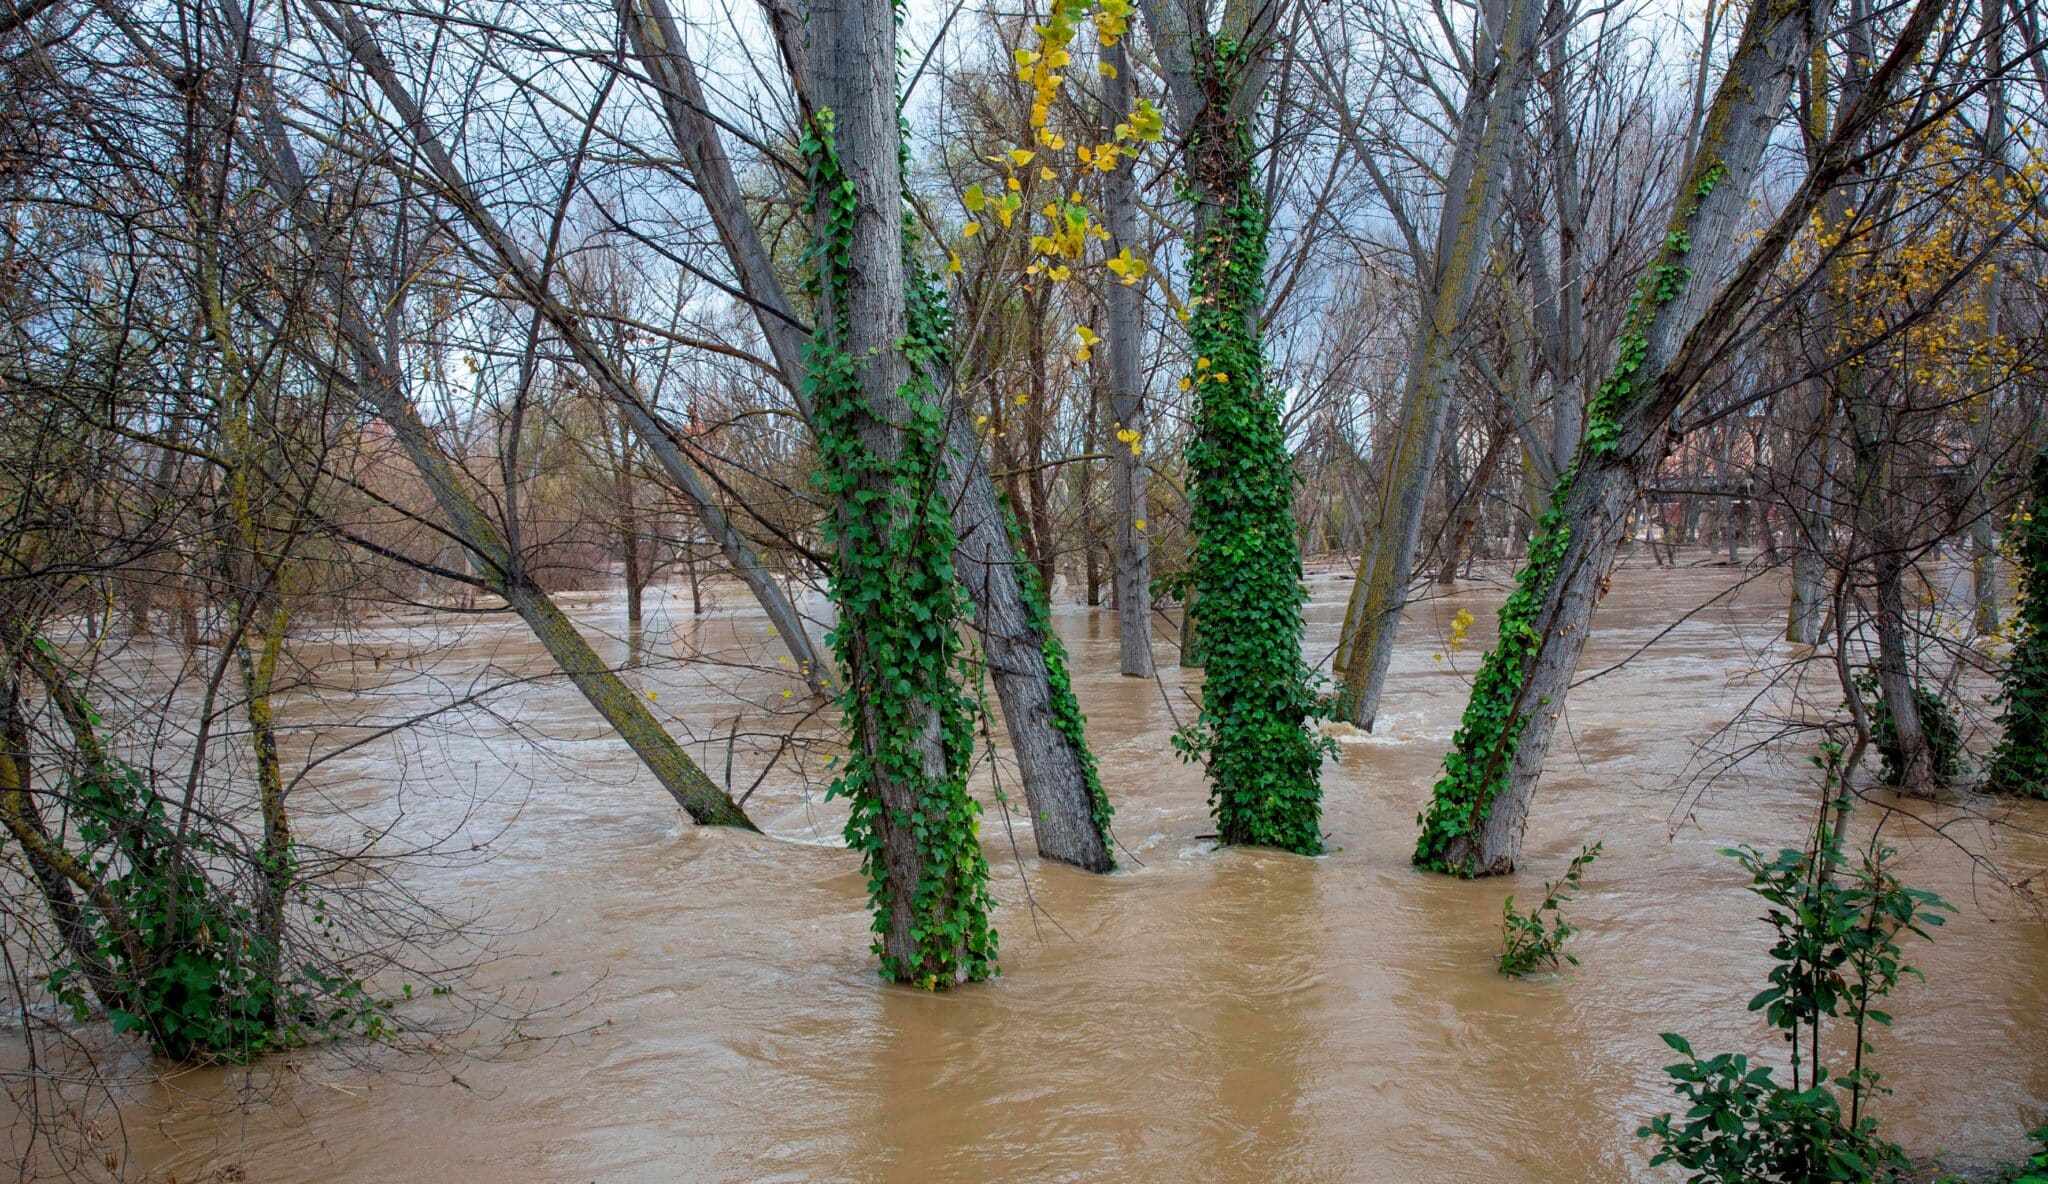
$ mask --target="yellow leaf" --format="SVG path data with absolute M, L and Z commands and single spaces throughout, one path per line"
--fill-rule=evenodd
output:
M 1007 154 L 1012 163 L 1020 167 L 1030 162 L 1035 156 L 1035 152 L 1031 150 L 1022 148 L 1010 149 Z
M 1106 62 L 1100 62 L 1098 65 L 1098 72 L 1103 78 L 1113 79 L 1117 77 L 1117 69 L 1112 63 Z
M 981 231 L 982 227 L 979 222 L 967 222 L 963 228 L 963 237 L 971 238 L 976 235 Z

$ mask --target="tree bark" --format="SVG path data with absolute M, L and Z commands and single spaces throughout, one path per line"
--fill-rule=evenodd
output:
M 1364 550 L 1339 643 L 1343 683 L 1338 710 L 1354 725 L 1370 731 L 1388 671 L 1420 539 L 1428 491 L 1450 410 L 1458 337 L 1490 255 L 1489 245 L 1506 177 L 1508 156 L 1520 142 L 1519 119 L 1532 74 L 1529 62 L 1542 16 L 1542 0 L 1489 0 L 1459 125 L 1425 301 L 1408 363 L 1401 418 L 1387 469 L 1376 527 Z
M 975 806 L 964 785 L 972 756 L 970 706 L 959 685 L 958 638 L 942 496 L 945 440 L 938 393 L 918 374 L 906 349 L 916 333 L 908 306 L 897 94 L 895 11 L 886 0 L 815 0 L 807 27 L 817 67 L 812 186 L 821 308 L 812 350 L 822 470 L 835 493 L 833 594 L 841 615 L 834 637 L 849 680 L 844 702 L 857 753 L 842 784 L 853 805 L 847 838 L 864 855 L 884 975 L 932 989 L 992 973 L 994 935 L 987 923 L 986 864 L 980 849 Z
M 947 495 L 954 519 L 956 569 L 975 604 L 974 621 L 1018 765 L 1040 855 L 1098 872 L 1113 867 L 1106 840 L 1094 823 L 1099 785 L 1058 639 L 1027 605 L 1020 564 L 991 475 L 956 391 L 947 394 Z M 725 246 L 740 287 L 751 303 L 783 379 L 806 419 L 817 421 L 804 385 L 803 343 L 808 330 L 795 316 L 756 227 L 747 212 L 731 165 L 666 0 L 622 0 L 622 16 L 630 43 L 662 102 L 666 125 Z M 780 42 L 802 87 L 814 56 L 785 7 L 771 7 Z M 950 375 L 932 376 L 944 385 Z
M 1105 280 L 1106 336 L 1110 372 L 1111 410 L 1119 437 L 1111 449 L 1115 543 L 1115 596 L 1117 607 L 1121 673 L 1126 677 L 1153 678 L 1155 673 L 1150 624 L 1151 584 L 1146 495 L 1146 472 L 1142 459 L 1147 422 L 1141 367 L 1143 340 L 1143 305 L 1141 292 L 1135 285 Z M 1134 167 L 1127 163 L 1104 176 L 1104 222 L 1113 250 L 1136 249 L 1138 241 Z M 1132 105 L 1130 66 L 1122 39 L 1102 53 L 1103 62 L 1116 72 L 1103 83 L 1103 124 L 1109 128 L 1127 117 Z

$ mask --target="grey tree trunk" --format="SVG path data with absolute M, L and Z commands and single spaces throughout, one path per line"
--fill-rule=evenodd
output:
M 1424 304 L 1407 370 L 1402 413 L 1374 530 L 1365 547 L 1339 642 L 1343 681 L 1339 710 L 1355 725 L 1370 731 L 1387 674 L 1418 547 L 1430 483 L 1450 409 L 1458 336 L 1489 257 L 1489 245 L 1506 179 L 1508 157 L 1520 140 L 1519 118 L 1532 76 L 1529 65 L 1542 15 L 1541 0 L 1490 0 L 1484 7 L 1488 19 L 1475 47 L 1475 69 L 1461 114 Z
M 1034 824 L 1034 836 L 1040 856 L 1103 872 L 1113 865 L 1106 842 L 1094 826 L 1093 758 L 1077 731 L 1071 736 L 1058 720 L 1080 718 L 1070 686 L 1054 686 L 1046 649 L 1057 644 L 1038 623 L 1019 582 L 1018 560 L 993 481 L 956 392 L 948 398 L 947 494 L 954 518 L 957 570 L 975 605 L 974 628 L 982 642 Z M 807 419 L 816 420 L 804 389 L 803 342 L 809 330 L 797 319 L 743 200 L 731 164 L 666 0 L 623 0 L 622 15 L 629 41 L 661 100 L 667 127 L 725 246 L 740 287 L 753 306 L 783 380 Z M 784 5 L 772 7 L 783 49 L 801 83 L 815 55 Z
M 1818 645 L 1822 638 L 1827 605 L 1825 546 L 1829 531 L 1826 512 L 1830 469 L 1826 457 L 1831 441 L 1826 428 L 1832 403 L 1826 383 L 1813 379 L 1805 408 L 1806 422 L 1799 428 L 1803 436 L 1793 468 L 1793 485 L 1788 497 L 1794 530 L 1790 604 L 1788 612 L 1786 638 L 1795 644 Z
M 331 235 L 317 211 L 309 207 L 304 173 L 288 137 L 267 79 L 259 76 L 255 92 L 263 149 L 254 154 L 312 247 L 333 296 L 343 344 L 357 368 L 357 389 L 388 423 L 436 501 L 451 532 L 462 541 L 473 571 L 523 619 L 561 670 L 687 813 L 699 824 L 755 828 L 742 809 L 698 767 L 650 713 L 643 698 L 632 690 L 601 660 L 566 615 L 538 585 L 467 488 L 400 385 L 401 368 L 379 350 L 376 338 L 340 273 Z M 226 0 L 221 6 L 243 46 L 250 47 L 246 17 L 235 0 Z
M 1111 447 L 1115 544 L 1114 584 L 1117 608 L 1121 674 L 1128 677 L 1151 678 L 1156 673 L 1151 643 L 1149 542 L 1143 525 L 1147 515 L 1146 474 L 1141 454 L 1147 423 L 1141 369 L 1142 329 L 1142 292 L 1133 285 L 1108 281 L 1104 295 L 1112 412 L 1119 436 Z M 1104 177 L 1104 219 L 1111 247 L 1119 250 L 1137 246 L 1137 227 L 1134 167 L 1126 163 Z M 1103 125 L 1111 127 L 1126 116 L 1132 105 L 1129 61 L 1122 39 L 1103 51 L 1102 61 L 1116 72 L 1103 83 Z
M 1969 487 L 1972 616 L 1976 633 L 1983 637 L 1997 634 L 2001 624 L 1997 575 L 1997 549 L 1992 513 L 1991 483 L 1994 442 L 1989 391 L 1980 396 L 1984 404 L 1976 409 Z M 2011 171 L 2007 163 L 2007 111 L 2002 81 L 1993 79 L 1987 92 L 1984 141 L 1996 177 L 2008 179 Z M 1995 340 L 2000 331 L 2004 272 L 1996 269 L 1984 278 L 1979 295 L 1983 340 Z M 2002 61 L 2004 52 L 2005 0 L 1985 0 L 1980 21 L 1988 61 Z

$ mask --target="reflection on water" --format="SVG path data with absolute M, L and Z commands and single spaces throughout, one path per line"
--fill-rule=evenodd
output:
M 878 985 L 872 973 L 862 886 L 811 754 L 807 785 L 778 771 L 749 804 L 774 838 L 676 828 L 673 808 L 564 685 L 522 688 L 503 725 L 546 740 L 538 749 L 497 735 L 443 739 L 410 773 L 406 825 L 431 831 L 456 809 L 422 787 L 442 777 L 483 797 L 481 830 L 508 823 L 490 864 L 416 871 L 423 892 L 529 928 L 481 982 L 531 1006 L 576 999 L 575 1036 L 380 1075 L 327 1053 L 297 1056 L 259 1072 L 253 1105 L 234 1107 L 245 1074 L 190 1073 L 129 1108 L 129 1134 L 141 1162 L 189 1182 L 233 1166 L 258 1181 L 430 1180 L 444 1184 L 620 1180 L 1623 1181 L 1646 1171 L 1635 1125 L 1669 1106 L 1658 1031 L 1686 1031 L 1700 1048 L 1768 1052 L 1762 1027 L 1742 1010 L 1767 964 L 1756 904 L 1720 846 L 1798 841 L 1812 795 L 1798 762 L 1758 762 L 1681 799 L 1695 747 L 1759 691 L 1748 671 L 1772 651 L 1782 590 L 1764 579 L 1679 627 L 1635 664 L 1576 691 L 1532 824 L 1525 875 L 1473 885 L 1412 872 L 1406 854 L 1500 592 L 1477 588 L 1412 609 L 1377 735 L 1347 738 L 1326 779 L 1330 856 L 1212 850 L 1201 777 L 1170 752 L 1168 697 L 1186 714 L 1178 667 L 1162 660 L 1165 687 L 1118 678 L 1112 617 L 1076 608 L 1059 614 L 1117 814 L 1126 870 L 1107 879 L 1028 862 L 1036 925 L 994 810 L 988 823 L 1003 939 L 1003 977 L 941 997 Z M 1890 1133 L 1913 1149 L 2007 1154 L 2048 1107 L 2048 940 L 2041 925 L 1950 842 L 1895 819 L 1903 875 L 1963 904 L 1935 947 L 1914 950 L 1930 981 L 1905 985 L 1878 1057 L 1898 1092 L 1879 1106 Z M 770 638 L 733 600 L 700 622 L 674 602 L 649 619 L 689 648 L 750 655 L 752 670 L 636 670 L 717 774 L 737 697 L 773 707 L 798 680 L 775 670 Z M 1574 908 L 1582 966 L 1559 981 L 1508 982 L 1492 971 L 1502 896 L 1530 892 L 1594 838 L 1607 844 Z M 1584 661 L 1589 672 L 1614 663 L 1730 580 L 1712 572 L 1632 569 L 1619 576 Z M 509 621 L 480 629 L 438 657 L 455 679 L 466 662 L 522 670 L 538 658 Z M 371 816 L 396 782 L 370 754 L 322 770 L 333 790 Z M 2040 839 L 1976 829 L 1960 836 L 2007 867 L 2039 868 L 2048 858 Z M 1315 580 L 1309 652 L 1327 653 L 1347 584 Z M 1472 647 L 1454 654 L 1442 639 L 1457 608 L 1478 616 Z M 619 606 L 591 603 L 582 619 L 616 629 Z M 2048 831 L 2048 808 L 2026 806 L 2018 820 Z M 758 771 L 741 743 L 737 779 Z

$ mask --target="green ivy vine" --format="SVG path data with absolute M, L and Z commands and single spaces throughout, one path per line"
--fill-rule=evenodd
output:
M 1642 368 L 1648 354 L 1648 332 L 1658 312 L 1681 294 L 1692 273 L 1685 261 L 1693 246 L 1686 226 L 1726 174 L 1725 164 L 1714 160 L 1698 170 L 1688 203 L 1629 303 L 1613 369 L 1593 395 L 1578 458 L 1557 478 L 1548 508 L 1536 524 L 1515 587 L 1498 612 L 1498 639 L 1483 661 L 1430 803 L 1417 820 L 1421 830 L 1412 860 L 1419 868 L 1467 877 L 1479 874 L 1476 847 L 1467 842 L 1484 824 L 1498 795 L 1509 787 L 1513 758 L 1530 715 L 1522 701 L 1525 683 L 1543 642 L 1542 618 L 1572 539 L 1566 506 L 1582 465 L 1590 458 L 1613 458 L 1625 418 L 1647 393 Z
M 958 623 L 964 608 L 953 565 L 955 531 L 939 489 L 946 439 L 944 412 L 928 377 L 942 353 L 949 317 L 929 278 L 908 256 L 907 331 L 900 345 L 911 362 L 911 377 L 900 393 L 909 411 L 897 457 L 878 456 L 861 438 L 860 427 L 874 415 L 861 396 L 861 360 L 847 354 L 852 242 L 859 197 L 834 147 L 832 112 L 820 111 L 801 141 L 809 172 L 808 206 L 816 234 L 804 260 L 821 317 L 806 353 L 806 383 L 816 411 L 820 458 L 819 485 L 836 506 L 824 530 L 838 557 L 830 583 L 839 618 L 830 638 L 848 680 L 839 700 L 848 731 L 859 739 L 827 796 L 849 799 L 846 841 L 863 857 L 882 976 L 932 989 L 996 974 L 997 935 L 989 920 L 988 868 L 979 837 L 980 807 L 965 789 L 972 748 L 972 701 L 965 695 Z M 911 893 L 913 956 L 903 960 L 884 948 L 894 917 L 884 830 L 914 843 L 919 878 Z M 943 770 L 928 770 L 921 759 L 923 721 L 935 716 L 940 724 Z M 892 809 L 881 797 L 883 782 L 903 786 L 912 808 Z
M 1206 760 L 1212 810 L 1224 843 L 1268 846 L 1303 854 L 1321 853 L 1319 769 L 1334 744 L 1316 734 L 1311 722 L 1329 711 L 1301 654 L 1303 589 L 1299 548 L 1292 508 L 1295 478 L 1282 424 L 1280 393 L 1266 383 L 1260 317 L 1268 229 L 1248 126 L 1229 115 L 1231 94 L 1245 57 L 1241 47 L 1222 40 L 1206 48 L 1208 102 L 1188 147 L 1194 192 L 1211 202 L 1193 247 L 1189 328 L 1195 363 L 1187 382 L 1196 395 L 1196 433 L 1186 452 L 1191 476 L 1195 600 L 1192 610 L 1203 643 L 1206 677 L 1199 716 L 1173 743 L 1186 760 Z
M 2041 450 L 2032 461 L 2027 498 L 2009 527 L 2021 591 L 2013 624 L 2013 647 L 1999 694 L 2001 739 L 1991 759 L 1988 788 L 1993 792 L 2048 798 L 2048 448 Z

